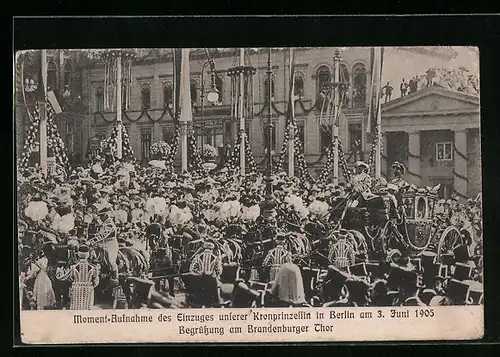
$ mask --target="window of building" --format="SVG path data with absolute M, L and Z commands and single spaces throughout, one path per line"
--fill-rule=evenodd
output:
M 173 89 L 171 84 L 165 84 L 163 88 L 163 101 L 164 107 L 168 107 L 171 108 L 173 107 Z
M 162 130 L 162 140 L 165 142 L 170 143 L 173 139 L 174 135 L 174 131 L 172 127 L 163 127 Z
M 325 84 L 329 83 L 330 82 L 331 74 L 330 69 L 326 66 L 321 66 L 317 69 L 316 74 L 317 95 L 317 98 L 320 98 L 320 94 L 325 88 Z
M 297 97 L 303 97 L 304 95 L 304 79 L 302 74 L 300 73 L 295 73 L 294 84 L 294 95 Z
M 57 68 L 56 64 L 52 61 L 50 61 L 47 66 L 47 90 L 55 92 L 57 88 Z
M 145 130 L 141 130 L 141 158 L 143 159 L 147 159 L 150 157 L 151 141 L 151 132 L 150 128 Z
M 341 64 L 340 71 L 340 78 L 341 82 L 348 83 L 350 83 L 350 78 L 348 66 L 344 64 Z M 350 105 L 350 99 L 348 93 L 346 93 L 344 97 L 343 106 L 344 107 L 349 107 Z
M 142 110 L 149 110 L 151 106 L 151 95 L 149 86 L 146 85 L 141 88 L 141 104 Z
M 71 78 L 73 70 L 72 66 L 69 62 L 65 64 L 64 71 L 64 85 L 70 87 L 71 87 Z
M 439 184 L 440 186 L 438 193 L 438 197 L 441 199 L 446 199 L 444 200 L 451 198 L 453 194 L 453 188 L 454 186 L 453 179 L 434 179 L 433 182 L 433 186 L 435 186 Z
M 70 122 L 71 121 L 66 121 L 66 147 L 68 152 L 70 153 L 74 152 L 74 135 L 75 133 L 74 123 Z
M 201 147 L 203 141 L 203 145 L 209 144 L 217 148 L 224 144 L 224 136 L 223 127 L 218 125 L 214 126 L 214 123 L 207 123 L 204 128 L 198 126 L 195 128 L 197 140 L 197 147 Z
M 331 136 L 329 131 L 327 131 L 323 128 L 320 127 L 320 142 L 321 148 L 320 146 L 321 153 L 325 152 L 325 151 L 330 144 L 332 140 Z
M 104 91 L 103 87 L 98 87 L 96 90 L 96 104 L 95 108 L 97 112 L 101 112 L 104 111 Z
M 436 160 L 439 161 L 451 161 L 453 158 L 453 146 L 451 142 L 438 142 L 440 143 L 436 143 Z
M 271 150 L 276 152 L 276 127 L 274 124 L 271 130 Z M 268 142 L 269 142 L 268 129 L 267 127 L 264 127 L 264 148 L 267 148 Z
M 221 77 L 217 75 L 215 77 L 215 85 L 219 93 L 219 97 L 218 102 L 222 104 L 223 102 L 223 81 Z
M 267 101 L 269 97 L 269 79 L 266 75 L 266 77 L 264 80 L 264 101 Z M 274 77 L 271 77 L 271 100 L 274 100 L 275 94 L 275 84 Z
M 192 103 L 197 103 L 198 101 L 198 87 L 196 81 L 191 81 L 190 85 L 191 99 Z
M 349 151 L 357 151 L 361 149 L 362 131 L 361 124 L 349 124 L 348 129 Z
M 300 139 L 302 147 L 304 147 L 305 143 L 305 134 L 304 123 L 299 123 L 298 122 L 296 131 L 297 130 L 296 134 L 299 139 Z
M 366 70 L 364 64 L 359 63 L 354 66 L 353 71 L 353 107 L 360 108 L 365 107 L 366 103 L 366 75 L 367 77 Z

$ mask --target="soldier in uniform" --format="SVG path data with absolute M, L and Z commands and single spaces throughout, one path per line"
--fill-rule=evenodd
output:
M 283 264 L 292 262 L 292 258 L 291 253 L 285 246 L 285 236 L 280 234 L 276 238 L 276 247 L 270 250 L 265 258 L 264 257 L 263 266 L 270 268 L 269 275 L 269 281 L 274 281 L 276 275 L 279 269 Z
M 79 261 L 73 265 L 66 271 L 62 268 L 59 268 L 56 275 L 58 280 L 65 281 L 72 281 L 71 288 L 70 310 L 89 310 L 93 308 L 94 302 L 94 289 L 99 283 L 99 271 L 98 267 L 88 262 L 89 252 L 89 248 L 85 245 L 81 245 L 78 250 L 78 255 Z
M 117 238 L 117 228 L 110 214 L 110 206 L 102 208 L 99 212 L 99 216 L 98 221 L 100 226 L 95 238 L 97 243 L 100 244 L 104 252 L 110 268 L 110 278 L 112 284 L 116 284 L 118 281 L 118 273 L 117 260 L 119 245 Z

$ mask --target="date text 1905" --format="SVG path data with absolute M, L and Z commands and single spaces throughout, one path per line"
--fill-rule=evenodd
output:
M 434 309 L 414 309 L 416 310 L 407 309 L 403 310 L 391 309 L 390 312 L 390 318 L 408 318 L 412 317 L 419 318 L 430 318 L 434 317 Z M 379 310 L 379 317 L 381 317 L 381 310 Z

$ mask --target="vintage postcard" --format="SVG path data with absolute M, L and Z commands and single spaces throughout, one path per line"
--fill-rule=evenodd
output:
M 49 49 L 16 52 L 15 62 L 15 113 L 17 168 L 17 276 L 22 342 L 28 344 L 59 344 L 165 342 L 283 342 L 433 340 L 473 340 L 484 335 L 484 312 L 479 54 L 477 47 L 435 47 L 196 48 L 114 49 Z

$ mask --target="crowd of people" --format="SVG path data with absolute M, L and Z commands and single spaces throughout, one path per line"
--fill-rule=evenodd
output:
M 261 173 L 252 173 L 242 177 L 223 168 L 206 176 L 195 172 L 178 174 L 167 170 L 156 162 L 146 167 L 127 163 L 107 164 L 99 159 L 84 167 L 78 167 L 67 175 L 62 173 L 44 178 L 36 167 L 18 172 L 18 232 L 21 306 L 26 309 L 65 307 L 60 301 L 60 291 L 53 286 L 68 281 L 71 287 L 71 309 L 90 309 L 94 304 L 93 291 L 99 284 L 103 265 L 107 265 L 109 281 L 116 285 L 123 282 L 123 271 L 140 279 L 148 279 L 151 255 L 158 246 L 172 246 L 175 237 L 204 242 L 190 258 L 190 267 L 185 272 L 214 278 L 223 296 L 218 296 L 215 306 L 225 299 L 235 306 L 253 297 L 266 306 L 328 304 L 342 306 L 431 303 L 420 296 L 425 290 L 437 304 L 454 304 L 469 303 L 470 281 L 481 285 L 481 265 L 476 255 L 468 249 L 481 230 L 480 204 L 473 200 L 464 205 L 451 201 L 438 202 L 437 213 L 451 225 L 458 219 L 471 233 L 471 240 L 464 246 L 466 251 L 446 252 L 450 257 L 438 260 L 434 252 L 426 251 L 419 257 L 402 254 L 400 259 L 369 261 L 368 256 L 349 267 L 311 267 L 304 266 L 304 255 L 311 252 L 310 245 L 318 229 L 326 235 L 339 224 L 330 217 L 338 200 L 352 197 L 353 190 L 359 190 L 359 200 L 368 199 L 374 192 L 392 195 L 405 184 L 400 176 L 388 183 L 383 180 L 370 180 L 369 187 L 359 183 L 368 178 L 365 163 L 359 163 L 353 183 L 341 184 L 309 182 L 281 173 L 272 176 L 273 198 L 275 206 L 270 219 L 261 212 L 261 203 L 265 201 L 266 183 Z M 271 246 L 263 253 L 268 256 L 261 263 L 268 268 L 266 274 L 255 275 L 253 270 L 229 279 L 223 277 L 240 258 L 243 234 L 271 220 L 276 228 L 270 236 Z M 66 264 L 51 263 L 53 251 L 46 247 L 68 246 L 74 253 Z M 216 242 L 228 237 L 228 226 L 241 228 L 232 248 Z M 187 295 L 194 296 L 201 291 L 188 275 L 183 279 Z M 75 280 L 84 268 L 87 281 L 75 285 Z M 152 240 L 148 240 L 148 230 L 153 226 L 159 227 Z M 181 283 L 170 278 L 170 296 L 175 294 L 173 286 Z M 100 246 L 105 259 L 98 260 L 96 245 Z M 287 239 L 294 235 L 296 248 L 291 249 Z M 79 303 L 75 299 L 91 295 L 93 297 Z M 469 274 L 463 273 L 463 265 L 470 268 Z M 351 234 L 341 229 L 339 236 Z M 316 228 L 303 230 L 309 225 Z M 319 289 L 311 288 L 315 283 Z

